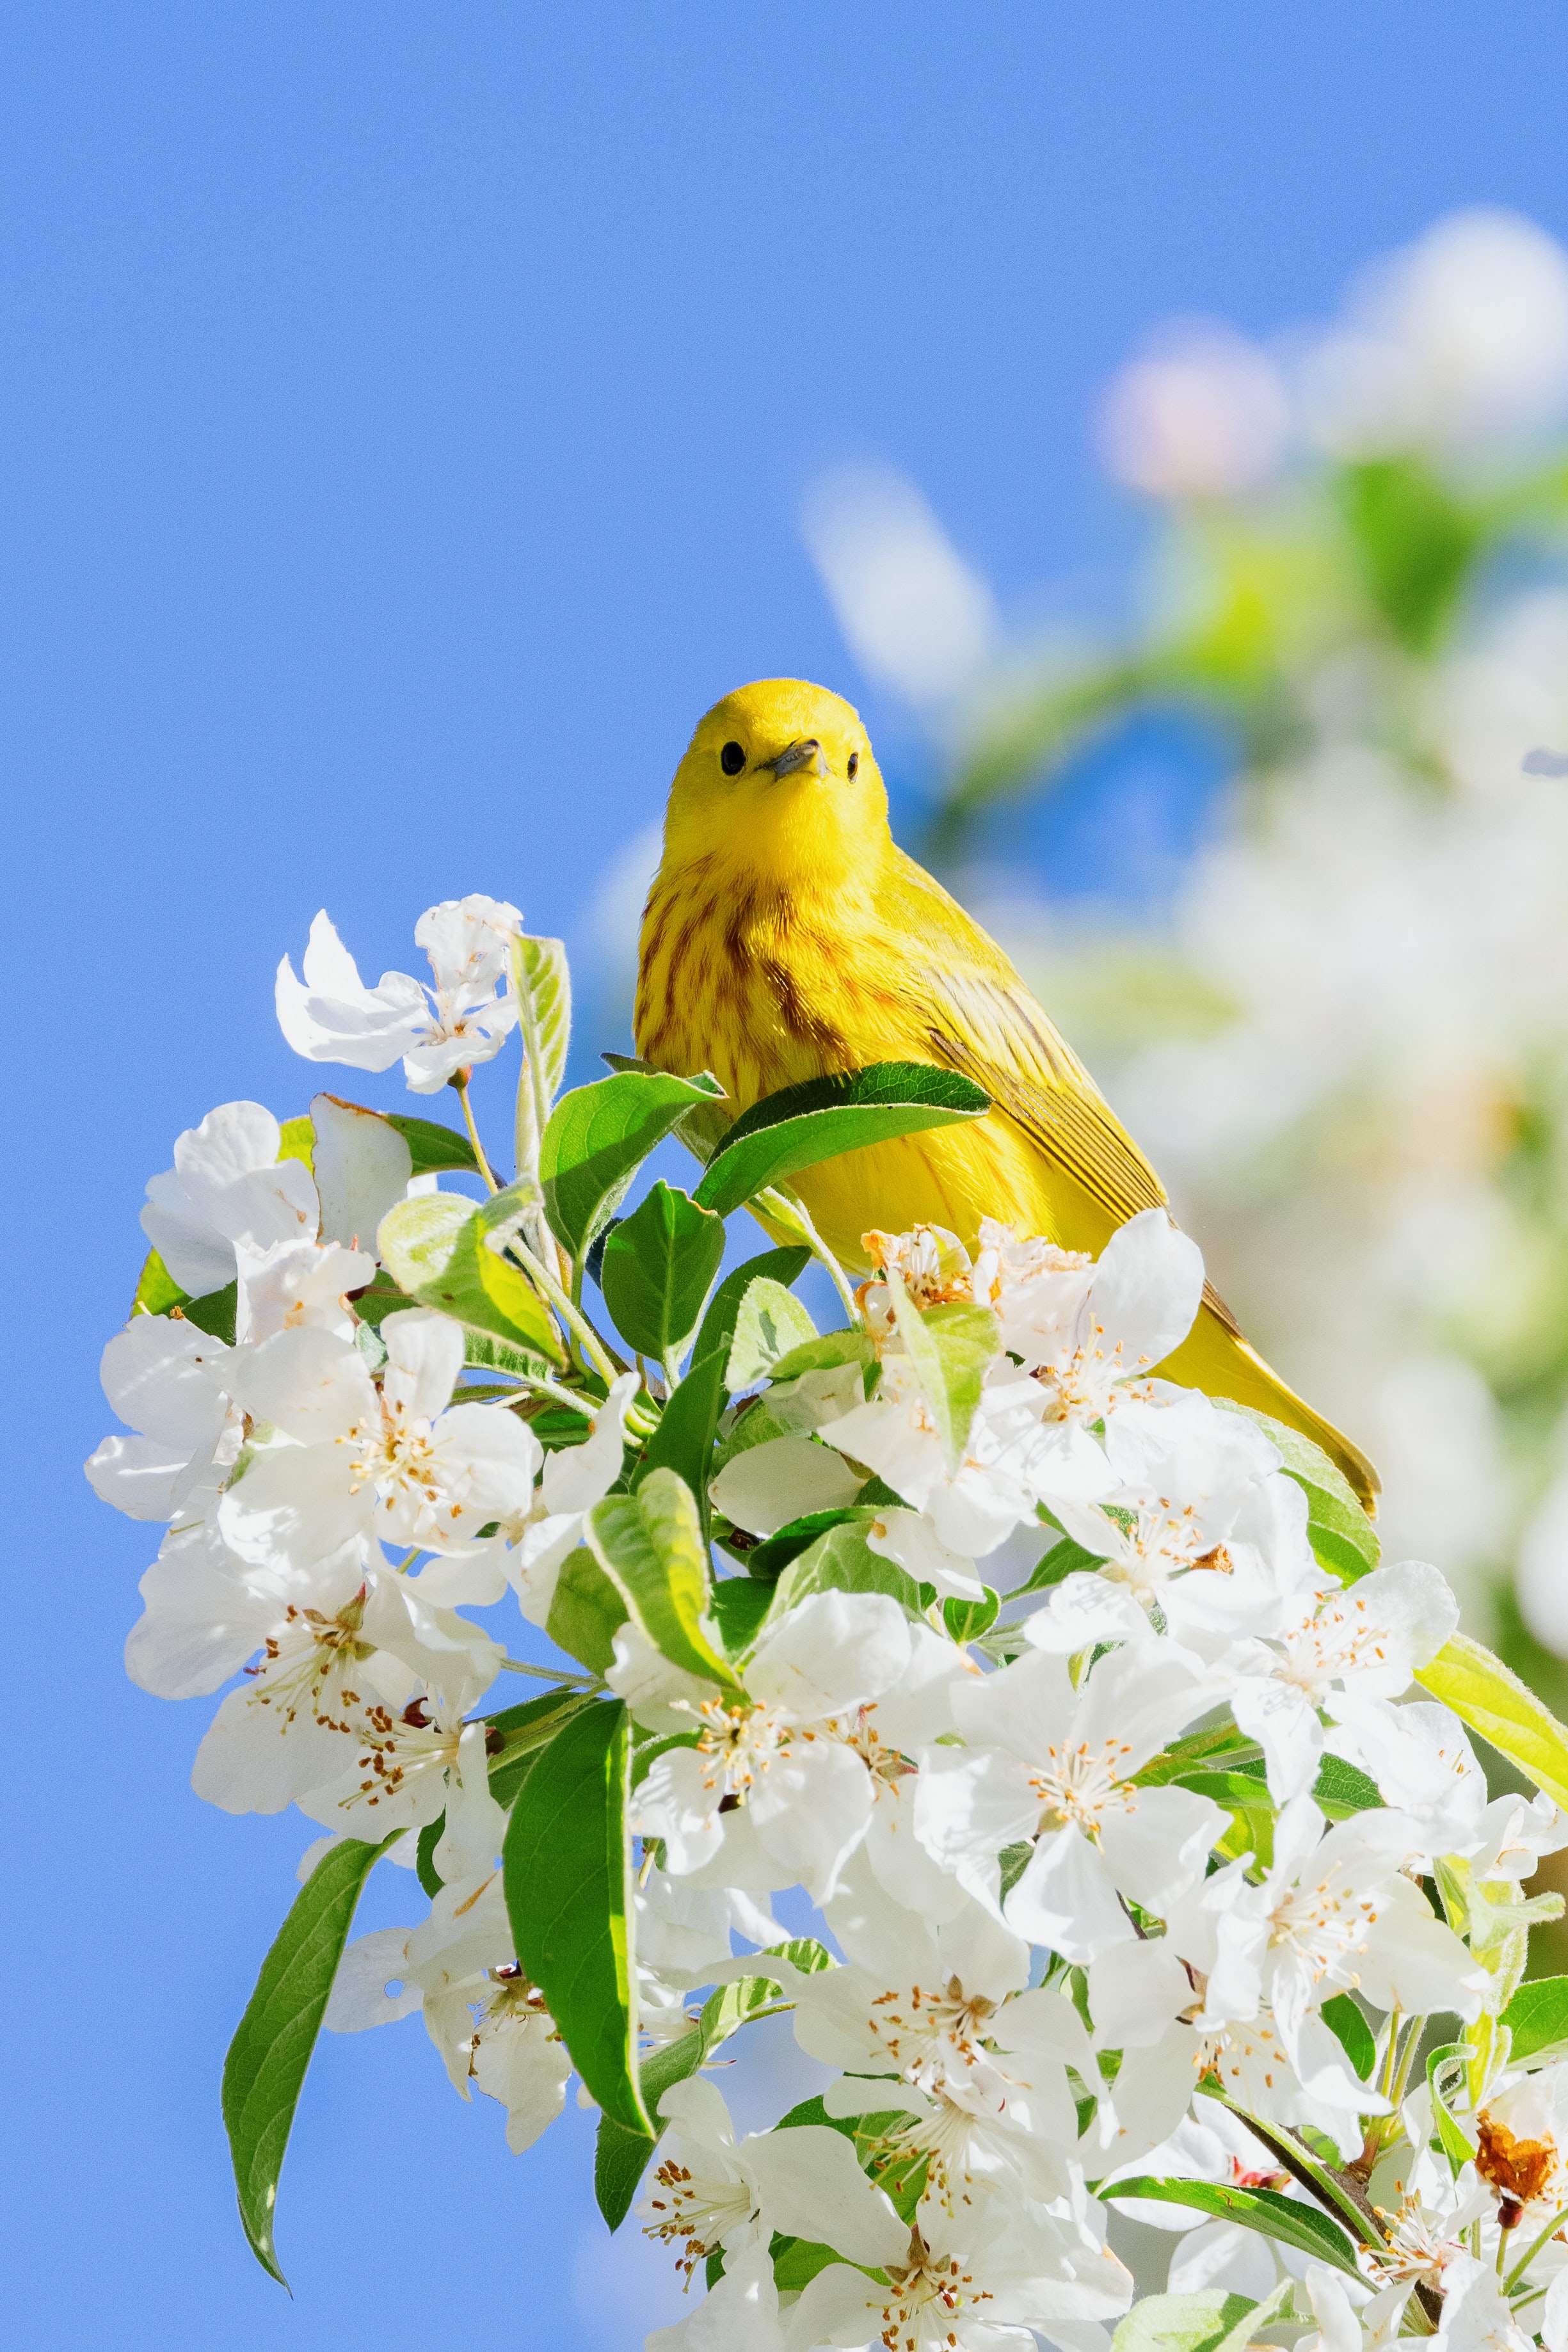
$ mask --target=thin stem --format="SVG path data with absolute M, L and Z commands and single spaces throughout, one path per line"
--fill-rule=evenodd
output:
M 608 1687 L 599 1676 L 575 1674 L 567 1671 L 539 1666 L 505 1656 L 500 1662 L 502 1669 L 563 1685 L 568 1685 L 597 1692 Z
M 520 1375 L 523 1390 L 536 1392 L 569 1408 L 586 1418 L 591 1418 L 602 1402 L 599 1398 L 586 1397 L 543 1374 Z
M 1504 2292 L 1511 2295 L 1530 2263 L 1553 2236 L 1568 2215 L 1568 2208 L 1555 2214 L 1508 2273 L 1504 2281 Z M 1501 2246 L 1506 2248 L 1509 2232 L 1501 2236 Z M 1536 2293 L 1544 2291 L 1537 2288 Z
M 852 1325 L 863 1324 L 864 1318 L 858 1300 L 837 1257 L 822 1239 L 804 1205 L 795 1195 L 769 1186 L 756 1195 L 756 1203 L 765 1211 L 771 1202 L 776 1202 L 781 1213 L 778 1222 L 797 1223 L 805 1235 L 813 1254 L 827 1271 Z
M 1403 2021 L 1402 2011 L 1396 2006 L 1389 2012 L 1388 2026 L 1388 2039 L 1383 2070 L 1383 2079 L 1378 2086 L 1381 2095 L 1392 2100 L 1392 2090 L 1394 2075 L 1396 2048 Z
M 1412 2067 L 1426 2021 L 1426 2017 L 1418 2015 L 1411 2019 L 1394 2077 L 1388 2095 L 1393 2106 L 1397 2109 L 1405 2093 Z
M 626 1367 L 615 1360 L 585 1315 L 518 1234 L 510 1238 L 508 1247 L 516 1254 L 546 1297 L 580 1342 L 591 1365 L 609 1385 Z
M 458 1095 L 465 1122 L 481 1177 L 492 1195 L 503 1189 L 491 1170 L 477 1128 L 470 1102 L 468 1074 L 466 1070 L 454 1075 L 448 1082 Z
M 584 1396 L 542 1374 L 520 1375 L 523 1389 L 533 1391 L 570 1409 L 586 1419 L 592 1419 L 604 1402 L 603 1399 Z M 628 1407 L 625 1417 L 627 1431 L 636 1437 L 647 1440 L 658 1425 L 657 1419 L 643 1412 L 635 1404 Z

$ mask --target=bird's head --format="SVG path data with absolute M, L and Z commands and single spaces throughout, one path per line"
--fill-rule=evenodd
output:
M 720 700 L 700 722 L 672 783 L 666 831 L 666 860 L 703 856 L 786 880 L 795 873 L 824 883 L 876 858 L 888 839 L 887 793 L 864 727 L 856 710 L 838 695 L 804 681 L 773 678 L 744 686 Z

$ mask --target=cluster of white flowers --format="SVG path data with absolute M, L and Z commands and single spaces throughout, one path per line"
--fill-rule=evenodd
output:
M 1257 341 L 1212 319 L 1167 321 L 1107 385 L 1097 436 L 1112 476 L 1168 509 L 1151 584 L 1152 635 L 1085 672 L 1080 647 L 1009 646 L 999 629 L 936 718 L 935 733 L 980 744 L 994 777 L 1016 726 L 1015 785 L 1053 748 L 1029 734 L 1030 691 L 1062 694 L 1070 741 L 1087 708 L 1111 720 L 1168 696 L 1243 721 L 1260 760 L 1224 798 L 1156 922 L 1120 896 L 1113 856 L 1094 899 L 1043 901 L 1016 863 L 971 875 L 965 893 L 1100 1076 L 1193 1225 L 1213 1238 L 1215 1279 L 1258 1341 L 1379 1464 L 1389 1543 L 1432 1559 L 1457 1585 L 1468 1626 L 1513 1642 L 1511 1600 L 1533 1640 L 1568 1659 L 1568 1227 L 1556 1173 L 1568 1135 L 1567 643 L 1559 440 L 1568 404 L 1568 252 L 1534 222 L 1492 208 L 1452 213 L 1357 276 L 1333 318 Z M 899 684 L 901 604 L 854 531 L 876 547 L 875 518 L 842 500 L 834 564 L 815 525 L 807 534 L 850 646 L 870 675 Z M 1212 655 L 1247 644 L 1260 662 L 1249 686 L 1213 678 Z M 923 633 L 908 640 L 906 667 L 924 660 Z
M 233 1813 L 298 1809 L 322 1832 L 300 1869 L 309 1882 L 348 1840 L 416 1868 L 429 1900 L 418 1925 L 363 1936 L 338 1961 L 324 2021 L 345 2032 L 421 2012 L 458 2090 L 499 2099 L 519 2151 L 560 2114 L 574 2071 L 605 2081 L 552 1986 L 524 1968 L 530 1899 L 504 1868 L 522 1750 L 552 1719 L 624 1721 L 628 1744 L 624 2000 L 655 2138 L 633 2135 L 641 2221 L 694 2281 L 690 2316 L 648 2339 L 663 2352 L 816 2352 L 822 2346 L 1026 2352 L 1032 2330 L 1069 2352 L 1100 2352 L 1134 2296 L 1107 2230 L 1117 2205 L 1177 2231 L 1171 2292 L 1208 2297 L 1213 2341 L 1258 2305 L 1337 2352 L 1434 2328 L 1457 2346 L 1567 2352 L 1568 2065 L 1512 2061 L 1510 2034 L 1538 1857 L 1568 1843 L 1568 1820 L 1544 1797 L 1492 1800 L 1459 1717 L 1410 1687 L 1454 1634 L 1456 1604 L 1437 1570 L 1416 1561 L 1344 1571 L 1348 1492 L 1313 1450 L 1154 1374 L 1198 1311 L 1202 1257 L 1159 1210 L 1124 1225 L 1097 1261 L 989 1223 L 972 1255 L 940 1229 L 872 1235 L 858 1323 L 785 1346 L 715 1413 L 694 1490 L 650 1461 L 679 1389 L 623 1368 L 552 1268 L 515 1254 L 570 1338 L 554 1366 L 409 1293 L 410 1146 L 395 1123 L 320 1096 L 304 1135 L 237 1102 L 182 1137 L 145 1213 L 165 1279 L 104 1352 L 104 1387 L 126 1423 L 88 1465 L 98 1491 L 135 1517 L 168 1522 L 126 1653 L 132 1678 L 168 1698 L 226 1692 L 195 1754 L 197 1792 Z M 312 938 L 308 1017 L 286 966 L 279 1000 L 296 1044 L 383 1066 L 405 1053 L 417 1090 L 460 1036 L 468 1067 L 482 974 L 489 1052 L 517 1015 L 492 996 L 514 911 L 472 898 L 424 918 L 422 938 L 468 941 L 460 986 L 437 956 L 436 1023 L 392 985 L 363 992 L 324 918 Z M 739 2138 L 706 2057 L 759 1989 L 832 2079 L 773 2129 Z M 489 1706 L 508 1650 L 469 1611 L 510 1607 L 564 1646 L 531 1708 Z M 602 1658 L 568 1648 L 585 1576 L 618 1602 Z M 790 1939 L 771 1905 L 795 1888 L 816 1907 L 816 1937 Z M 679 1499 L 643 1515 L 635 1559 L 613 1532 L 639 1493 Z M 1313 1537 L 1325 1507 L 1341 1512 L 1339 1573 Z M 1440 2064 L 1416 2071 L 1435 2016 L 1453 2020 Z M 544 1147 L 559 1174 L 572 1097 Z M 692 1539 L 710 1512 L 720 1572 Z

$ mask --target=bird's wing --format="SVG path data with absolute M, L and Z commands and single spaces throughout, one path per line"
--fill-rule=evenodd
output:
M 998 949 L 920 867 L 904 866 L 899 909 L 906 952 L 919 971 L 918 988 L 932 1056 L 973 1078 L 1045 1156 L 1099 1204 L 1116 1226 L 1149 1207 L 1167 1205 L 1167 1196 L 1155 1171 L 1118 1121 L 1089 1075 Z M 1229 1331 L 1240 1336 L 1236 1319 L 1209 1283 L 1204 1300 Z

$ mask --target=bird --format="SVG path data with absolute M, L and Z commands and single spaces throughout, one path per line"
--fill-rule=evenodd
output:
M 886 1062 L 914 1062 L 958 1071 L 983 1087 L 993 1107 L 980 1118 L 862 1148 L 816 1164 L 792 1180 L 821 1238 L 849 1273 L 870 1274 L 865 1234 L 937 1224 L 973 1248 L 984 1217 L 1095 1256 L 1128 1218 L 1169 1201 L 1158 1175 L 1001 949 L 891 836 L 886 789 L 859 713 L 837 693 L 799 679 L 754 681 L 724 697 L 700 720 L 669 790 L 662 853 L 642 919 L 634 1026 L 637 1054 L 648 1066 L 685 1077 L 709 1072 L 726 1091 L 707 1140 L 759 1100 L 790 1086 Z M 1159 1368 L 1163 1377 L 1260 1411 L 1311 1440 L 1336 1464 L 1367 1510 L 1375 1510 L 1378 1475 L 1361 1449 L 1296 1394 L 1253 1348 L 1211 1284 L 1190 1334 Z

